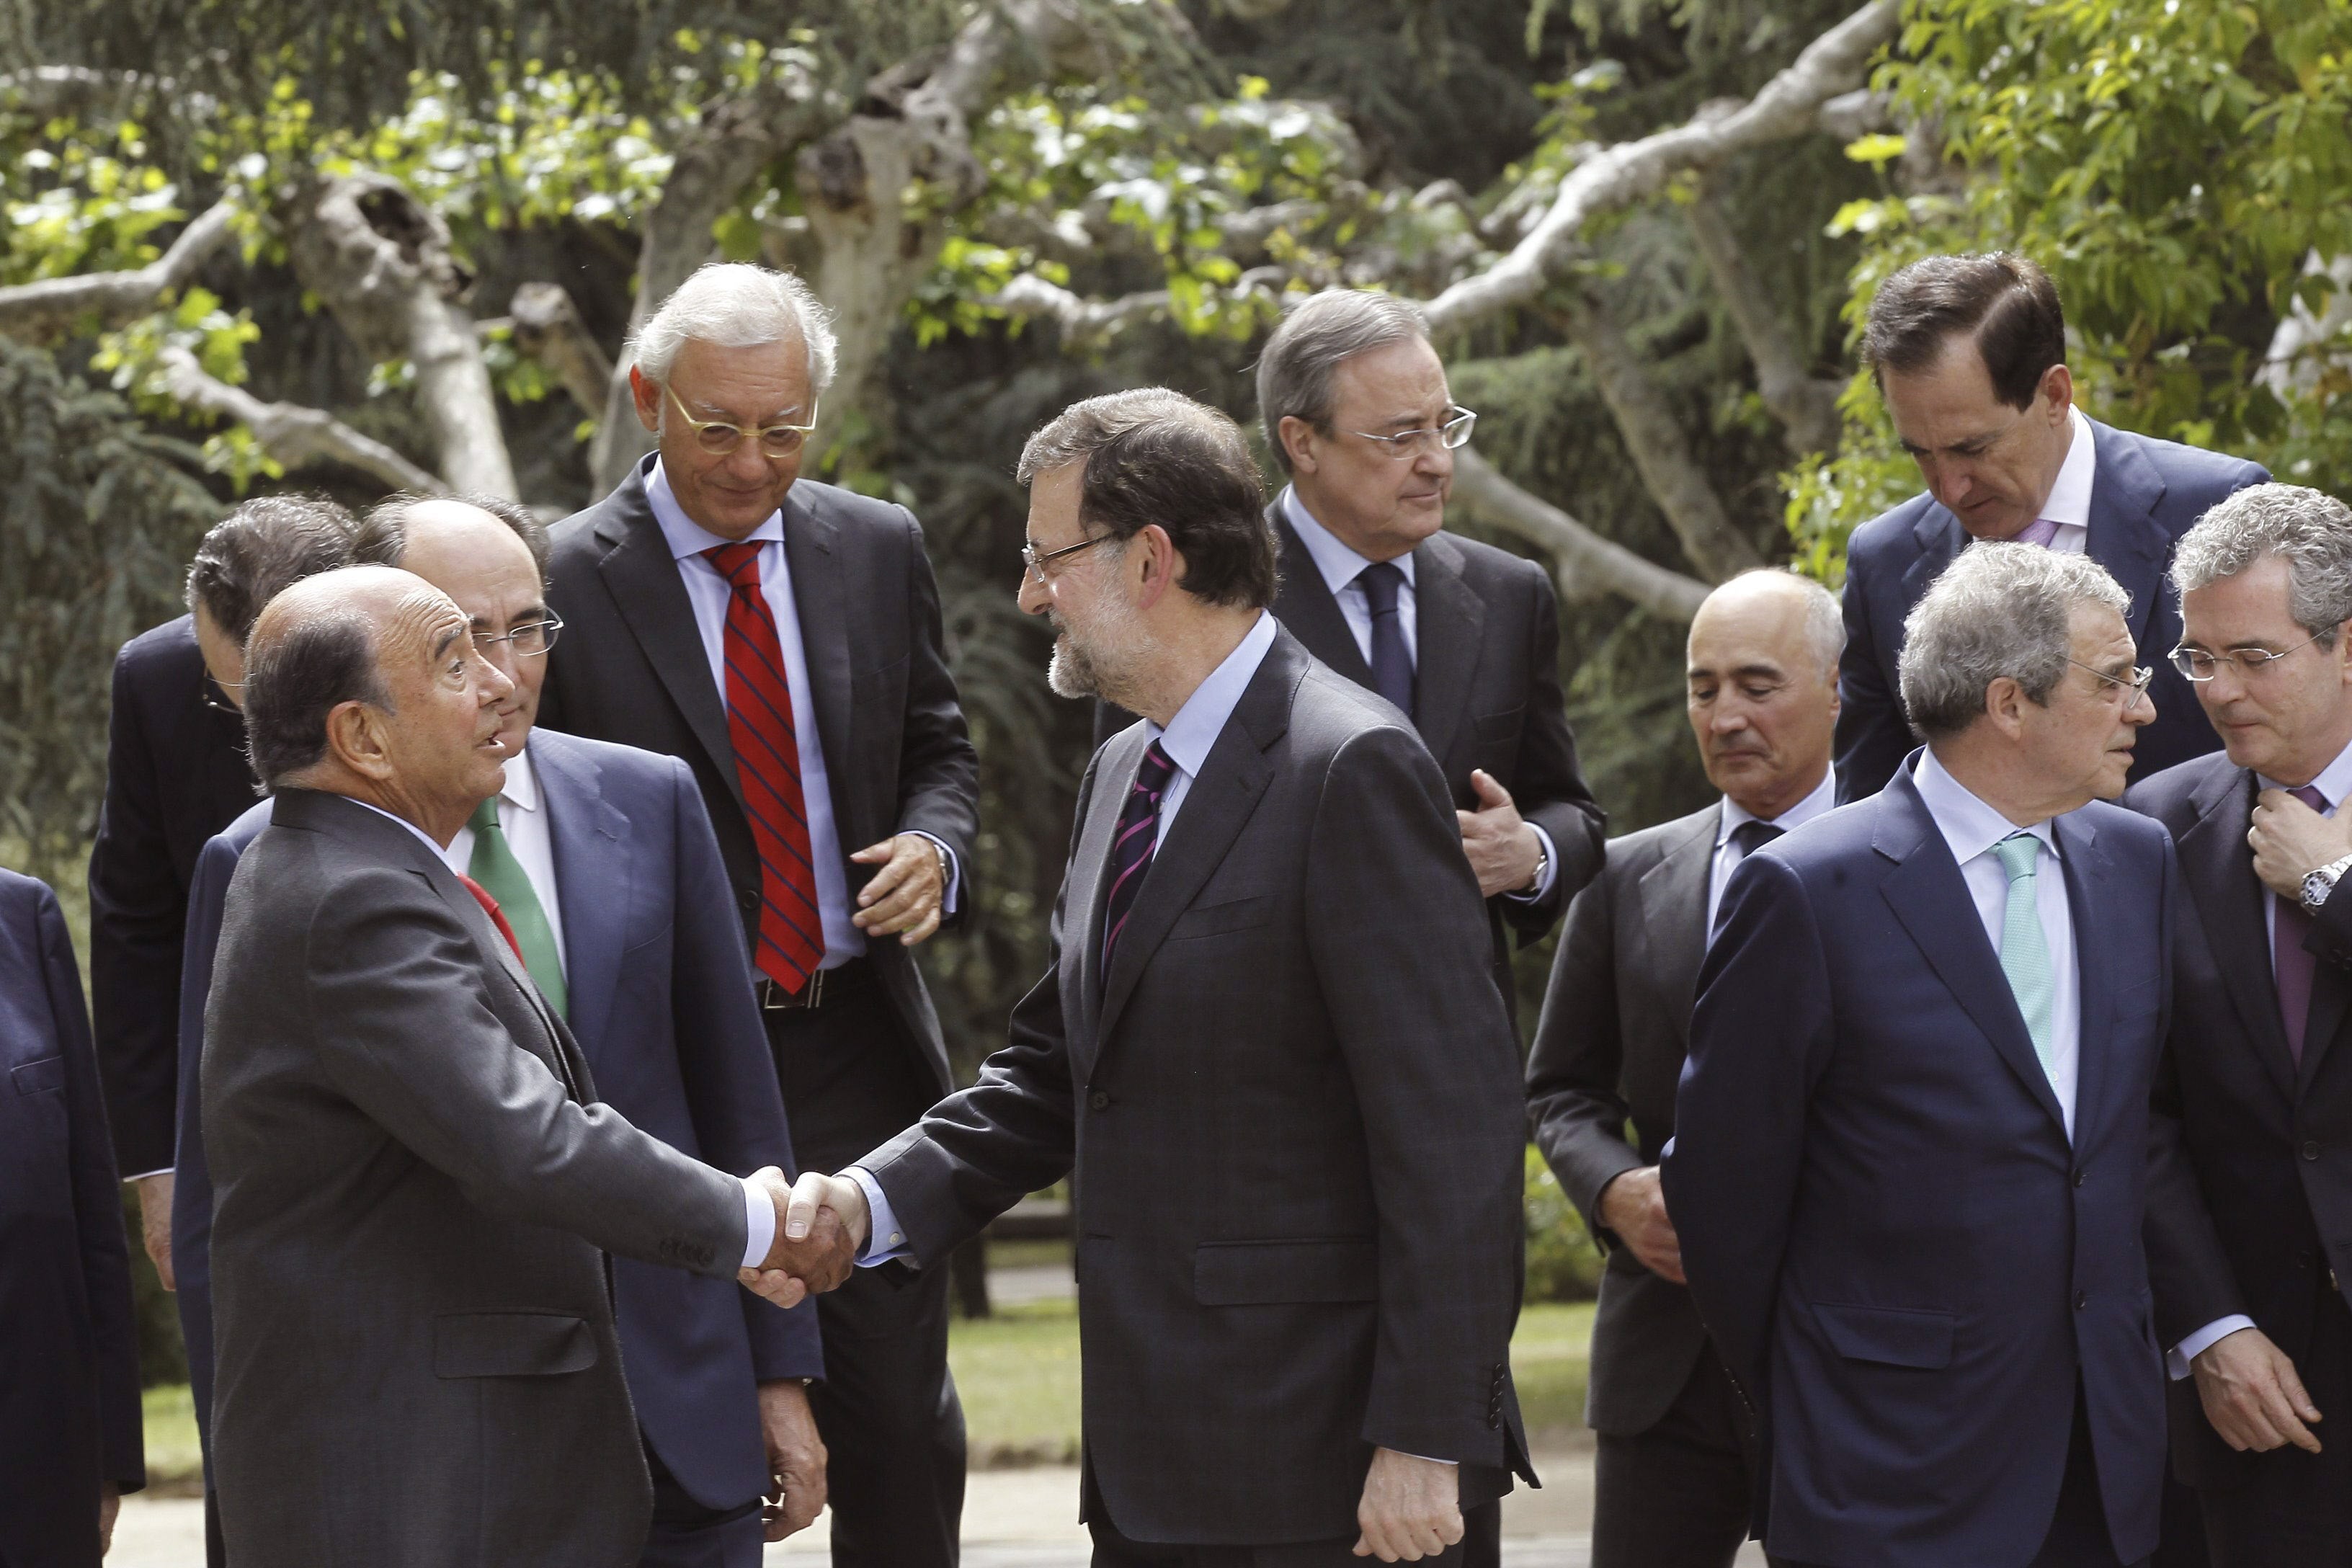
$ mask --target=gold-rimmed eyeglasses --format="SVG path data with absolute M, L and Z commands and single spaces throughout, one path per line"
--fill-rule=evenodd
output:
M 697 419 L 686 407 L 673 388 L 664 385 L 679 415 L 694 434 L 699 449 L 716 458 L 730 455 L 740 447 L 747 432 L 745 427 L 727 421 Z M 760 450 L 763 456 L 776 459 L 790 458 L 801 450 L 807 437 L 815 431 L 815 410 L 813 405 L 810 424 L 802 425 L 781 424 L 761 426 L 758 432 Z
M 2276 652 L 2258 647 L 2240 647 L 2219 653 L 2185 646 L 2174 648 L 2169 656 L 2171 663 L 2187 679 L 2199 684 L 2213 680 L 2223 664 L 2232 665 L 2242 680 L 2267 671 L 2272 666 L 2294 653 L 2318 641 L 2328 633 L 2318 633 L 2290 647 Z
M 2090 673 L 2101 681 L 2122 689 L 2126 693 L 2126 706 L 2147 696 L 2156 673 L 2152 668 L 2134 668 L 2126 679 L 2069 658 L 2067 662 Z
M 1348 433 L 1381 445 L 1391 458 L 1405 462 L 1425 452 L 1459 449 L 1470 441 L 1478 416 L 1475 412 L 1453 405 L 1444 422 L 1434 428 L 1423 427 L 1383 436 L 1355 430 Z

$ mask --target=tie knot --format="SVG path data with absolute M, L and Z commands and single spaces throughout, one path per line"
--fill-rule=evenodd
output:
M 1158 740 L 1150 742 L 1139 769 L 1136 784 L 1139 789 L 1156 795 L 1163 790 L 1172 777 L 1176 766 Z
M 2061 524 L 2053 519 L 2038 519 L 2012 536 L 2012 542 L 2045 547 L 2049 546 L 2054 539 Z
M 479 803 L 469 819 L 468 826 L 478 834 L 499 834 L 501 830 L 498 814 L 499 797 L 494 795 Z
M 2297 800 L 2324 816 L 2330 808 L 2326 798 L 2315 785 L 2307 784 L 2289 791 Z
M 1357 581 L 1361 586 L 1370 611 L 1376 616 L 1395 612 L 1398 605 L 1400 594 L 1404 580 L 1402 569 L 1389 561 L 1368 565 L 1359 574 Z
M 762 546 L 758 542 L 746 542 L 719 545 L 701 552 L 736 590 L 757 589 L 761 582 L 759 559 Z
M 1753 818 L 1738 824 L 1730 834 L 1730 842 L 1738 847 L 1743 858 L 1782 836 L 1785 830 L 1775 825 Z
M 2012 882 L 2035 875 L 2042 841 L 2032 834 L 2021 832 L 2011 835 L 1994 847 L 2009 879 Z

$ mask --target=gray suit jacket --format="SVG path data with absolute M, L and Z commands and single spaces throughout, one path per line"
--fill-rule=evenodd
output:
M 1076 1170 L 1077 1267 L 1085 1363 L 1084 1436 L 1100 1496 L 1118 1531 L 1139 1542 L 1259 1545 L 1349 1536 L 1373 1447 L 1460 1461 L 1465 1506 L 1498 1496 L 1526 1460 L 1507 1360 L 1520 1290 L 1521 1103 L 1513 1037 L 1487 972 L 1486 921 L 1438 771 L 1394 709 L 1317 663 L 1288 632 L 1279 632 L 1189 791 L 1141 886 L 1107 973 L 1100 960 L 1110 844 L 1147 742 L 1139 724 L 1099 751 L 1082 786 L 1072 853 L 1055 917 L 1055 965 L 1015 1010 L 1009 1047 L 985 1063 L 979 1080 L 861 1163 L 888 1195 L 916 1260 L 928 1268 L 1020 1197 Z
M 1597 1206 L 1601 1191 L 1617 1174 L 1658 1162 L 1669 1138 L 1706 942 L 1706 900 L 1720 810 L 1719 804 L 1611 842 L 1601 873 L 1575 899 L 1559 944 L 1528 1064 L 1529 1120 L 1537 1142 L 1593 1236 L 1609 1250 L 1593 1331 L 1587 1419 L 1597 1431 L 1623 1434 L 1644 1432 L 1666 1414 L 1707 1342 L 1688 1290 L 1650 1271 L 1600 1223 Z
M 212 1461 L 229 1556 L 243 1568 L 393 1568 L 480 1563 L 624 1568 L 635 1563 L 650 1515 L 651 1489 L 619 1360 L 607 1269 L 597 1249 L 723 1278 L 740 1264 L 746 1232 L 741 1184 L 643 1134 L 593 1099 L 586 1061 L 471 896 L 422 840 L 402 825 L 336 795 L 281 789 L 272 822 L 241 859 L 232 883 L 205 1023 L 202 1126 L 216 1193 L 211 1249 L 216 1325 Z

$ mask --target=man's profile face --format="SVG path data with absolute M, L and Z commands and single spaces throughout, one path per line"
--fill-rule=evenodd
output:
M 2072 803 L 2057 809 L 2071 810 L 2093 799 L 2115 800 L 2124 793 L 2137 730 L 2156 717 L 2152 700 L 2129 690 L 2137 650 L 2125 619 L 2108 605 L 2078 601 L 2070 616 L 2070 664 L 2043 705 L 2025 704 L 2026 727 L 2023 742 L 2035 773 Z
M 506 638 L 515 627 L 545 621 L 549 615 L 537 569 L 527 545 L 499 518 L 461 502 L 447 500 L 421 503 L 410 512 L 401 565 L 446 593 L 466 616 L 481 656 L 512 684 L 510 694 L 497 706 L 499 741 L 508 757 L 520 752 L 534 723 L 548 662 L 544 654 L 519 656 Z
M 1442 361 L 1428 342 L 1411 337 L 1341 361 L 1332 374 L 1332 414 L 1329 431 L 1316 431 L 1303 421 L 1286 417 L 1280 433 L 1292 457 L 1294 480 L 1312 516 L 1359 553 L 1377 562 L 1403 556 L 1441 529 L 1454 470 L 1454 453 L 1425 438 L 1412 456 L 1402 460 L 1378 437 L 1444 426 L 1453 405 Z
M 1047 676 L 1051 689 L 1063 697 L 1099 697 L 1117 703 L 1140 628 L 1137 613 L 1125 593 L 1123 545 L 1108 540 L 1043 563 L 1044 581 L 1025 565 L 1017 601 L 1024 613 L 1045 616 L 1057 635 Z M 1074 463 L 1034 476 L 1026 532 L 1027 544 L 1041 558 L 1088 538 L 1079 518 L 1084 463 Z
M 378 626 L 378 669 L 394 708 L 383 717 L 394 789 L 426 808 L 467 815 L 481 801 L 496 795 L 503 785 L 506 751 L 499 742 L 500 710 L 510 703 L 513 684 L 475 651 L 467 616 L 446 594 L 429 589 L 404 595 Z
M 2236 576 L 2221 578 L 2182 596 L 2183 647 L 2218 655 L 2257 650 L 2284 656 L 2248 670 L 2228 658 L 2217 659 L 2213 679 L 2193 685 L 2198 698 L 2234 764 L 2294 787 L 2316 778 L 2352 737 L 2352 651 L 2340 633 L 2331 647 L 2314 640 L 2289 609 L 2289 569 L 2282 558 L 2266 554 Z
M 2000 401 L 1973 338 L 1958 333 L 1948 341 L 1938 359 L 1916 375 L 1887 370 L 1881 376 L 1882 394 L 1902 445 L 1917 465 L 1929 493 L 1953 513 L 1972 539 L 2009 540 L 2039 519 L 2071 444 L 2072 374 L 2061 364 L 2045 373 L 2029 406 L 2021 411 Z
M 1826 666 L 1810 637 L 1806 600 L 1796 592 L 1753 589 L 1741 583 L 1712 595 L 1694 620 L 1688 640 L 1687 701 L 1689 716 L 1710 784 L 1751 814 L 1769 821 L 1799 803 L 1827 774 L 1839 702 L 1834 663 Z
M 776 342 L 730 348 L 693 338 L 683 343 L 673 360 L 667 386 L 633 371 L 632 389 L 641 423 L 657 434 L 662 469 L 687 516 L 709 532 L 734 542 L 744 539 L 779 508 L 800 473 L 805 447 L 787 458 L 769 458 L 762 449 L 757 433 L 767 426 L 811 424 L 814 407 L 806 348 L 797 333 Z M 680 405 L 694 420 L 721 420 L 746 432 L 731 452 L 717 457 L 704 448 L 695 430 L 680 414 Z

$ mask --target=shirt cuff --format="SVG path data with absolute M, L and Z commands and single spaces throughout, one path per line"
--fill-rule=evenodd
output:
M 152 1176 L 174 1173 L 175 1167 L 166 1166 L 135 1174 L 126 1175 L 121 1179 L 126 1183 L 134 1183 L 145 1180 Z
M 863 1167 L 852 1165 L 845 1173 L 857 1184 L 866 1199 L 870 1236 L 856 1262 L 859 1268 L 871 1268 L 904 1256 L 908 1251 L 904 1235 L 887 1195 L 870 1174 Z
M 1526 824 L 1540 841 L 1543 851 L 1543 858 L 1536 885 L 1532 889 L 1504 894 L 1506 898 L 1525 903 L 1538 902 L 1548 896 L 1558 878 L 1559 858 L 1555 847 L 1548 833 L 1539 826 L 1530 822 Z
M 941 903 L 942 918 L 954 916 L 958 911 L 961 875 L 959 860 L 953 849 L 935 836 L 920 830 L 908 830 L 935 845 L 940 852 L 946 875 L 946 882 Z
M 2241 1313 L 2217 1320 L 2183 1339 L 2167 1356 L 2167 1369 L 2170 1378 L 2176 1382 L 2189 1377 L 2194 1358 L 2229 1334 L 2256 1326 L 2251 1318 Z
M 777 1218 L 772 1200 L 766 1188 L 751 1178 L 741 1178 L 746 1203 L 747 1236 L 742 1268 L 758 1268 L 769 1255 L 775 1235 Z

